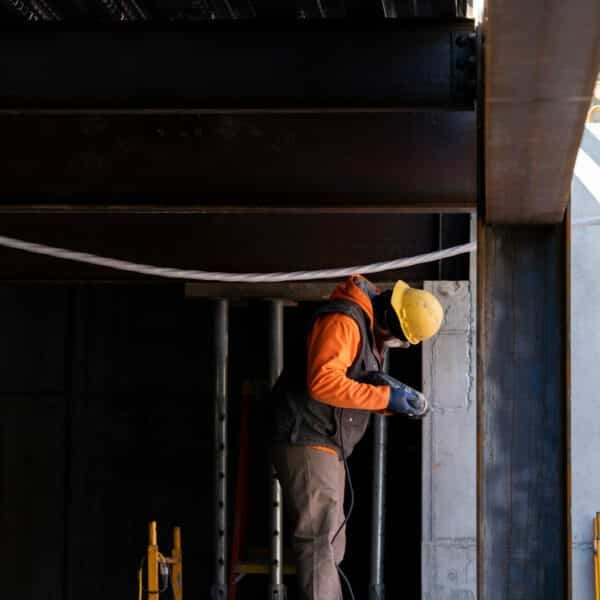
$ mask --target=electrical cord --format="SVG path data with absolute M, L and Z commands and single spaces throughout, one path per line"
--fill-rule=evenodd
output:
M 190 270 L 138 263 L 96 255 L 89 253 L 24 241 L 19 239 L 0 235 L 0 247 L 4 247 L 61 259 L 96 265 L 118 270 L 137 273 L 150 276 L 197 281 L 209 281 L 251 283 L 269 283 L 340 278 L 360 273 L 365 275 L 406 268 L 412 266 L 433 262 L 476 251 L 477 247 L 476 241 L 456 246 L 439 251 L 394 260 L 378 262 L 366 265 L 356 265 L 348 268 L 268 273 L 237 273 Z M 572 221 L 571 226 L 576 227 L 600 225 L 600 216 L 587 219 L 579 219 Z
M 379 262 L 366 265 L 356 265 L 348 268 L 269 273 L 235 273 L 189 270 L 151 265 L 104 257 L 88 253 L 40 244 L 0 235 L 0 246 L 56 258 L 101 266 L 119 270 L 160 277 L 198 281 L 211 281 L 253 283 L 268 283 L 292 281 L 305 281 L 318 279 L 339 278 L 359 273 L 368 274 L 398 269 L 448 258 L 476 250 L 476 241 L 430 253 L 388 261 Z
M 353 593 L 352 587 L 348 578 L 344 572 L 338 564 L 337 569 L 340 576 L 344 582 L 348 590 L 352 600 L 355 600 L 355 597 Z
M 332 545 L 342 530 L 346 526 L 354 507 L 354 490 L 350 471 L 344 446 L 342 422 L 342 417 L 344 410 L 340 408 L 338 422 L 339 429 L 343 463 L 348 483 L 349 495 L 349 507 L 342 522 L 335 533 L 331 540 Z M 335 564 L 340 576 L 344 582 L 348 590 L 352 600 L 355 600 L 351 583 L 339 564 Z

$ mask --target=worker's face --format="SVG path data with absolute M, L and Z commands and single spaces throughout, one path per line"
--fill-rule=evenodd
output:
M 410 344 L 407 340 L 394 336 L 391 331 L 381 326 L 376 322 L 374 328 L 376 337 L 387 347 L 402 348 L 409 348 Z
M 380 345 L 390 347 L 408 348 L 410 344 L 406 339 L 401 329 L 400 324 L 391 306 L 390 300 L 392 292 L 388 291 L 377 296 L 373 302 L 374 310 L 374 331 Z

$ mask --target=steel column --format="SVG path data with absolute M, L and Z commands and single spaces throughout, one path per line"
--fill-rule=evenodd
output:
M 271 500 L 269 540 L 270 538 L 270 558 L 269 565 L 270 571 L 269 598 L 273 600 L 277 599 L 281 600 L 286 597 L 286 591 L 283 582 L 283 554 L 282 531 L 283 522 L 282 513 L 282 495 L 281 488 L 272 466 L 270 466 Z M 270 329 L 269 350 L 270 354 L 269 373 L 269 381 L 272 386 L 283 369 L 283 300 L 273 300 L 270 304 Z
M 480 225 L 478 244 L 478 376 L 478 586 L 480 599 L 509 600 L 535 598 L 562 600 L 567 597 L 567 569 L 565 431 L 566 358 L 565 335 L 565 235 L 563 227 L 505 227 Z
M 387 428 L 387 418 L 383 415 L 376 414 L 374 420 L 373 480 L 372 515 L 371 563 L 369 593 L 370 600 L 383 600 L 385 595 L 384 580 L 384 557 L 386 472 Z M 389 372 L 389 354 L 386 353 L 383 367 L 385 372 Z
M 562 0 L 547 0 L 543 4 L 534 1 L 507 0 L 500 2 L 487 2 L 482 26 L 485 39 L 484 87 L 485 135 L 480 153 L 485 157 L 485 223 L 522 224 L 561 223 L 564 218 L 575 160 L 597 76 L 600 57 L 600 3 L 583 0 L 568 3 L 569 10 L 564 10 L 565 4 Z
M 215 302 L 214 320 L 215 324 L 214 340 L 215 362 L 214 401 L 214 451 L 215 455 L 214 468 L 214 509 L 215 521 L 214 544 L 215 551 L 214 578 L 211 593 L 212 600 L 227 600 L 227 567 L 226 562 L 227 540 L 227 407 L 228 343 L 228 300 L 220 299 Z

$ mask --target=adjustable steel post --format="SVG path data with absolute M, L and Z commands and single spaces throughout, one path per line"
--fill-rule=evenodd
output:
M 172 559 L 171 582 L 172 594 L 173 600 L 183 600 L 182 581 L 182 556 L 181 535 L 181 531 L 179 527 L 175 527 L 173 531 L 173 546 L 171 558 Z
M 215 362 L 214 399 L 214 450 L 215 454 L 214 467 L 214 508 L 215 522 L 214 543 L 215 551 L 214 580 L 211 591 L 212 600 L 227 600 L 227 576 L 226 559 L 227 537 L 227 381 L 228 351 L 228 300 L 220 299 L 215 302 L 215 327 L 214 340 Z
M 147 583 L 146 596 L 147 600 L 158 600 L 160 595 L 167 590 L 167 585 L 161 584 L 161 579 L 166 582 L 166 578 L 170 579 L 173 600 L 183 600 L 182 577 L 182 560 L 181 531 L 179 527 L 173 528 L 173 548 L 170 556 L 165 556 L 158 550 L 157 521 L 152 521 L 149 525 L 149 539 L 145 561 L 147 574 Z M 143 565 L 138 572 L 138 599 L 142 600 L 143 594 Z
M 387 419 L 384 415 L 375 414 L 374 422 L 373 483 L 371 541 L 371 560 L 369 594 L 369 600 L 383 600 L 385 595 L 383 573 L 385 530 L 386 453 L 387 443 Z M 387 350 L 383 368 L 385 372 L 389 372 L 389 350 Z
M 157 535 L 157 526 L 156 521 L 152 521 L 149 525 L 149 541 L 147 551 L 147 596 L 148 600 L 157 600 L 159 597 L 159 557 Z
M 269 600 L 285 600 L 286 592 L 283 582 L 282 502 L 282 494 L 280 485 L 275 475 L 274 469 L 270 465 L 271 499 L 270 524 L 269 536 L 270 540 L 269 583 Z M 283 369 L 283 302 L 279 300 L 272 300 L 270 307 L 270 349 L 269 381 L 272 386 Z

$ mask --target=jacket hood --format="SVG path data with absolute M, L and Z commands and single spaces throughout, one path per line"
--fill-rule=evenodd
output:
M 368 316 L 373 328 L 374 315 L 371 297 L 376 295 L 378 291 L 374 285 L 364 277 L 359 275 L 353 275 L 347 278 L 345 282 L 337 286 L 330 296 L 330 300 L 338 299 L 349 300 L 359 305 L 365 312 Z

